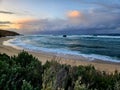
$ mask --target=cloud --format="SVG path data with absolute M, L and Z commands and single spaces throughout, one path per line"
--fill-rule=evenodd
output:
M 0 21 L 0 28 L 2 29 L 6 29 L 10 28 L 10 27 L 13 23 L 9 21 Z
M 86 1 L 85 3 L 91 2 L 90 5 L 91 3 L 93 7 L 88 8 L 84 11 L 85 10 L 71 10 L 66 13 L 66 18 L 64 19 L 45 19 L 40 19 L 36 20 L 32 19 L 32 20 L 30 19 L 18 20 L 16 24 L 22 32 L 27 32 L 46 33 L 51 34 L 55 33 L 55 34 L 59 33 L 59 34 L 63 33 L 70 34 L 86 34 L 103 33 L 120 33 L 120 12 L 119 8 L 120 4 L 118 3 L 103 3 L 105 2 L 105 0 L 101 0 L 104 1 L 104 2 L 100 2 L 95 0 L 92 0 L 92 2 L 88 0 L 84 0 Z
M 115 13 L 100 11 L 93 10 L 92 12 L 90 11 L 89 11 L 86 13 L 79 11 L 68 11 L 67 18 L 65 19 L 41 19 L 37 20 L 31 19 L 25 19 L 17 22 L 19 23 L 16 23 L 20 26 L 19 29 L 21 29 L 22 32 L 41 33 L 52 34 L 83 34 L 106 33 L 120 33 L 119 29 L 118 29 L 120 25 L 120 20 L 119 13 Z M 77 14 L 74 14 L 75 13 Z
M 20 20 L 15 21 L 13 27 L 18 28 L 16 29 L 27 28 L 29 29 L 32 28 L 33 30 L 33 26 L 28 24 L 31 22 L 32 22 L 36 21 L 30 18 L 25 18 L 27 19 L 24 18 L 22 19 L 18 19 Z M 35 26 L 35 25 L 34 24 L 34 26 Z M 32 26 L 32 27 L 31 27 L 31 26 Z
M 15 13 L 7 11 L 0 11 L 1 14 L 15 14 Z
M 33 14 L 31 12 L 27 11 L 18 11 L 20 10 L 16 11 L 18 10 L 14 11 L 15 10 L 11 11 L 8 11 L 0 10 L 0 14 L 6 14 L 11 15 L 15 15 L 19 16 L 17 15 L 22 16 L 33 16 Z
M 111 7 L 116 8 L 120 7 L 119 4 L 120 6 L 120 1 L 118 0 L 113 0 L 115 1 L 111 0 L 75 0 L 81 3 L 88 4 L 93 4 L 107 7 Z
M 13 24 L 9 21 L 0 21 L 0 23 L 1 25 L 6 24 Z
M 9 25 L 0 25 L 0 27 L 9 27 Z
M 74 10 L 69 12 L 68 11 L 67 16 L 70 18 L 75 18 L 82 17 L 83 16 L 81 12 L 76 10 Z

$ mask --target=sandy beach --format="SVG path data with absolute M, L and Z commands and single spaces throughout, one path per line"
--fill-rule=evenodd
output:
M 48 61 L 53 60 L 55 60 L 59 62 L 59 63 L 73 65 L 71 66 L 86 65 L 94 65 L 97 70 L 109 72 L 115 72 L 113 71 L 118 70 L 120 73 L 120 63 L 116 63 L 104 61 L 99 60 L 89 61 L 85 58 L 83 57 L 77 57 L 69 55 L 63 55 L 48 53 L 40 51 L 42 52 L 39 52 L 27 51 L 35 57 L 39 59 L 43 64 L 48 60 Z M 22 51 L 23 50 L 19 50 L 12 47 L 3 45 L 3 41 L 9 40 L 11 38 L 5 37 L 1 38 L 0 39 L 0 53 L 5 53 L 11 56 L 16 55 Z

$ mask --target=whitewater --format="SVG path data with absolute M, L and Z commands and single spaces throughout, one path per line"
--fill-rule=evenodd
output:
M 59 54 L 65 54 L 77 56 L 82 56 L 88 58 L 88 60 L 93 60 L 98 59 L 106 61 L 116 62 L 120 62 L 120 36 L 103 36 L 85 35 L 69 35 L 66 37 L 61 36 L 63 35 L 27 35 L 23 36 L 17 36 L 12 39 L 8 40 L 9 41 L 4 41 L 3 45 L 11 46 L 18 49 L 24 49 L 32 51 L 40 52 L 41 51 L 52 53 Z

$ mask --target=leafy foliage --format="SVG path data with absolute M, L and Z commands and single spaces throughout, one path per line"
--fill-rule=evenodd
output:
M 54 60 L 55 61 L 48 62 L 48 61 L 43 65 L 41 65 L 41 62 L 37 59 L 31 55 L 24 51 L 20 53 L 19 52 L 18 56 L 13 56 L 11 57 L 5 54 L 0 54 L 0 90 L 120 90 L 120 73 L 116 71 L 113 73 L 109 74 L 105 72 L 101 72 L 97 70 L 92 66 L 91 65 L 87 66 L 76 66 L 72 67 L 69 65 L 64 65 L 60 64 Z
M 0 90 L 7 90 L 5 89 L 14 90 L 21 90 L 22 88 L 23 83 L 24 85 L 23 81 L 24 79 L 27 83 L 28 82 L 34 87 L 32 88 L 36 88 L 37 86 L 38 90 L 41 89 L 42 83 L 42 74 L 43 70 L 41 64 L 41 62 L 40 62 L 35 58 L 31 55 L 30 56 L 27 52 L 23 51 L 22 53 L 18 54 L 18 56 L 9 57 L 8 55 L 4 54 L 0 54 Z

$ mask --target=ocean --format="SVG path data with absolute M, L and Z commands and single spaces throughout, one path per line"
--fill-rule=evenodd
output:
M 6 45 L 21 48 L 28 50 L 32 50 L 33 51 L 39 52 L 41 51 L 54 53 L 59 54 L 65 54 L 78 56 L 82 56 L 88 58 L 90 60 L 98 59 L 106 61 L 116 62 L 120 62 L 120 36 L 103 36 L 85 35 L 69 35 L 66 37 L 61 36 L 63 35 L 27 35 L 23 36 L 16 36 L 15 38 L 4 42 L 4 45 Z

